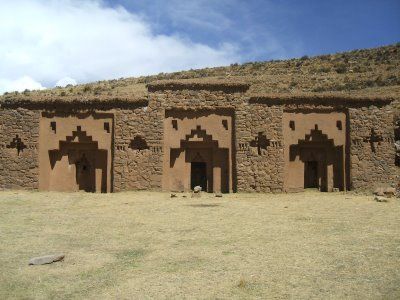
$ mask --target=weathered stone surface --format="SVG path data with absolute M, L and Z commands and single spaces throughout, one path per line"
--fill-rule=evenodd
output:
M 192 198 L 201 198 L 201 192 L 196 192 L 198 193 L 193 192 L 191 195 Z
M 64 259 L 65 255 L 64 254 L 60 254 L 58 255 L 49 255 L 40 257 L 36 257 L 29 260 L 29 265 L 39 265 L 50 264 L 54 262 L 61 261 Z
M 385 188 L 380 187 L 378 189 L 377 187 L 374 191 L 374 195 L 381 196 L 385 196 L 384 189 Z
M 389 187 L 384 189 L 384 194 L 388 197 L 392 197 L 396 195 L 396 188 L 392 187 Z
M 392 187 L 388 187 L 384 188 L 382 187 L 378 187 L 380 188 L 376 188 L 374 192 L 374 195 L 382 197 L 392 197 L 396 195 L 396 188 Z
M 234 133 L 232 151 L 234 158 L 230 171 L 235 175 L 233 190 L 240 192 L 280 192 L 284 190 L 285 178 L 285 143 L 283 117 L 287 112 L 305 112 L 317 115 L 322 112 L 340 112 L 346 115 L 348 143 L 345 148 L 349 156 L 347 161 L 349 169 L 347 187 L 356 190 L 369 190 L 398 181 L 398 170 L 394 165 L 396 147 L 393 140 L 393 114 L 391 105 L 377 104 L 367 104 L 361 101 L 349 103 L 339 98 L 333 101 L 274 101 L 266 100 L 262 102 L 252 101 L 249 95 L 242 93 L 225 93 L 221 91 L 211 91 L 165 90 L 149 94 L 148 106 L 143 107 L 124 105 L 106 109 L 97 103 L 85 110 L 110 113 L 114 115 L 113 140 L 113 162 L 109 169 L 113 172 L 113 191 L 138 190 L 161 190 L 163 183 L 163 160 L 169 150 L 163 148 L 165 110 L 178 109 L 202 113 L 219 109 L 228 109 L 234 111 Z M 0 108 L 0 189 L 38 189 L 39 160 L 38 156 L 39 142 L 39 121 L 41 113 L 55 108 L 43 106 L 26 108 Z M 7 147 L 17 134 L 27 147 L 18 154 L 17 149 Z M 255 138 L 261 135 L 267 138 L 270 145 L 260 145 Z M 140 138 L 146 145 L 142 147 L 132 147 L 131 142 Z M 371 140 L 371 129 L 380 137 L 379 141 Z M 73 116 L 75 109 L 57 108 Z M 190 192 L 190 186 L 182 186 L 183 190 Z
M 386 197 L 376 196 L 374 198 L 375 201 L 380 202 L 388 202 L 389 201 Z
M 4 109 L 0 108 L 0 189 L 24 189 L 29 190 L 38 188 L 38 176 L 39 172 L 38 151 L 39 123 L 40 111 L 20 108 L 14 110 Z M 19 151 L 16 146 L 11 143 L 17 136 L 23 144 Z
M 394 163 L 395 158 L 394 135 L 394 129 L 393 118 L 387 116 L 393 116 L 392 108 L 390 105 L 384 106 L 379 106 L 371 105 L 367 107 L 352 107 L 348 108 L 348 114 L 350 129 L 351 180 L 353 189 L 358 190 L 373 190 L 378 187 L 386 186 L 396 181 L 396 175 L 398 172 Z M 371 134 L 372 129 L 375 134 L 375 139 Z

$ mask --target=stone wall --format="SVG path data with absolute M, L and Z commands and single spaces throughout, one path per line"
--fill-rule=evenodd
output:
M 114 191 L 137 190 L 157 190 L 161 189 L 162 170 L 162 128 L 163 116 L 161 112 L 157 107 L 157 103 L 152 103 L 148 106 L 134 109 L 115 110 L 114 159 Z
M 231 92 L 215 90 L 211 91 L 201 90 L 168 90 L 164 91 L 157 91 L 154 93 L 150 94 L 150 105 L 154 105 L 160 113 L 162 121 L 165 117 L 165 111 L 178 110 L 183 111 L 198 112 L 202 114 L 206 111 L 210 113 L 221 111 L 231 111 L 233 114 L 233 127 L 235 127 L 235 113 L 239 110 L 246 104 L 248 99 L 244 95 L 243 93 L 233 91 Z M 233 156 L 231 176 L 233 189 L 236 192 L 236 166 L 235 159 Z M 164 133 L 164 128 L 162 128 L 161 136 L 163 139 Z M 237 145 L 233 144 L 233 149 L 235 149 Z M 231 152 L 235 155 L 235 150 Z M 162 139 L 162 145 L 164 142 Z
M 395 183 L 395 177 L 398 171 L 395 166 L 394 128 L 392 106 L 384 106 L 380 107 L 372 105 L 371 106 L 359 107 L 349 109 L 349 119 L 351 147 L 350 151 L 351 155 L 351 179 L 352 189 L 363 190 L 370 190 L 380 186 L 386 186 L 391 183 Z
M 233 122 L 234 129 L 233 138 L 233 154 L 232 171 L 234 191 L 245 192 L 281 192 L 283 188 L 283 168 L 284 164 L 283 153 L 282 119 L 283 109 L 281 105 L 275 105 L 249 104 L 249 97 L 241 93 L 227 93 L 220 91 L 207 91 L 203 90 L 197 91 L 180 90 L 174 91 L 170 90 L 151 94 L 150 101 L 156 101 L 159 108 L 163 110 L 179 109 L 197 111 L 225 109 L 234 111 Z
M 14 109 L 0 109 L 0 189 L 38 189 L 38 174 L 39 170 L 38 153 L 39 123 L 40 112 L 35 110 L 31 110 L 20 108 Z
M 236 139 L 237 189 L 240 192 L 281 192 L 283 188 L 283 173 L 284 169 L 283 142 L 282 123 L 283 107 L 275 105 L 251 104 L 253 105 L 243 106 L 238 109 L 236 113 Z
M 112 103 L 103 107 L 95 105 L 78 107 L 48 107 L 42 103 L 40 107 L 20 108 L 24 105 L 0 108 L 0 189 L 38 189 L 38 168 L 39 119 L 42 111 L 87 111 L 106 112 L 114 115 L 112 154 L 112 171 L 111 185 L 113 191 L 140 190 L 161 190 L 163 173 L 164 139 L 164 121 L 166 117 L 165 111 L 174 110 L 197 112 L 229 111 L 232 118 L 232 186 L 234 191 L 243 192 L 280 192 L 284 190 L 285 174 L 285 140 L 283 130 L 283 112 L 331 112 L 338 111 L 346 113 L 348 131 L 346 152 L 350 157 L 346 165 L 350 171 L 347 180 L 353 190 L 372 189 L 376 186 L 387 185 L 394 182 L 397 170 L 394 165 L 395 155 L 394 145 L 393 108 L 375 103 L 332 101 L 284 100 L 251 98 L 240 91 L 197 90 L 156 90 L 148 96 L 148 103 Z
M 160 117 L 164 118 L 164 111 L 172 109 L 184 109 L 194 111 L 224 109 L 234 109 L 233 164 L 233 170 L 234 190 L 241 192 L 283 192 L 285 177 L 284 172 L 285 160 L 284 156 L 283 115 L 284 111 L 297 112 L 314 112 L 318 113 L 345 112 L 348 124 L 342 124 L 348 134 L 345 153 L 351 153 L 351 157 L 346 156 L 345 169 L 353 169 L 345 175 L 346 187 L 352 189 L 371 189 L 376 185 L 386 185 L 394 181 L 395 174 L 394 163 L 393 124 L 391 107 L 384 105 L 380 107 L 372 106 L 373 102 L 365 101 L 347 101 L 336 99 L 328 101 L 319 98 L 309 101 L 270 99 L 259 101 L 255 98 L 250 98 L 241 92 L 227 93 L 220 91 L 190 90 L 168 90 L 164 91 L 156 91 L 150 95 L 150 102 L 157 108 Z M 383 136 L 376 151 L 372 151 L 368 139 L 372 128 L 376 128 L 377 134 Z M 160 132 L 161 139 L 164 132 Z

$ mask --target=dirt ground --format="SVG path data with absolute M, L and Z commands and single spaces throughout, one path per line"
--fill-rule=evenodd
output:
M 310 192 L 286 195 L 233 194 L 218 198 L 210 194 L 197 198 L 185 197 L 170 198 L 170 194 L 143 192 L 122 193 L 105 195 L 80 193 L 74 194 L 27 192 L 0 192 L 0 299 L 151 299 L 247 299 L 251 298 L 286 299 L 400 299 L 400 199 L 391 199 L 389 203 L 374 202 L 372 196 Z M 28 266 L 28 260 L 32 257 L 65 252 L 65 261 L 43 266 Z

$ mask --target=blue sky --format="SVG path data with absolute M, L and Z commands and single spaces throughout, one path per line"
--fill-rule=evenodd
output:
M 0 92 L 29 89 L 39 89 L 114 78 L 145 75 L 246 62 L 297 57 L 339 52 L 354 49 L 375 47 L 400 42 L 400 0 L 347 0 L 298 0 L 264 0 L 122 0 L 0 0 Z
M 279 1 L 247 0 L 206 0 L 198 1 L 166 0 L 139 0 L 135 1 L 121 0 L 119 1 L 108 1 L 107 4 L 113 6 L 121 5 L 130 11 L 137 13 L 148 19 L 157 33 L 166 34 L 179 34 L 193 41 L 215 46 L 225 42 L 235 44 L 241 48 L 241 60 L 265 60 L 280 58 L 336 52 L 359 48 L 367 48 L 400 42 L 400 0 L 394 0 L 330 0 L 283 0 Z

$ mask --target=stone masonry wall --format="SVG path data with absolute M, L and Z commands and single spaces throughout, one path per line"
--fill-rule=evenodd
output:
M 155 100 L 157 108 L 162 110 L 171 109 L 205 110 L 222 109 L 232 109 L 234 113 L 235 136 L 233 138 L 234 143 L 233 148 L 233 173 L 234 185 L 239 192 L 278 192 L 283 190 L 283 171 L 284 162 L 283 154 L 282 117 L 283 111 L 282 106 L 250 105 L 248 97 L 241 93 L 226 93 L 215 91 L 194 91 L 182 90 L 180 91 L 167 91 L 151 94 L 150 99 L 150 103 Z M 260 150 L 257 144 L 260 133 L 267 139 L 268 146 L 261 145 Z
M 131 110 L 115 110 L 115 117 L 114 154 L 114 191 L 137 190 L 157 190 L 161 189 L 162 170 L 162 128 L 163 116 L 160 115 L 160 110 L 152 103 L 147 107 L 138 108 Z M 136 142 L 141 140 L 141 144 Z
M 275 102 L 267 100 L 253 101 L 243 93 L 227 93 L 220 91 L 209 91 L 167 90 L 150 93 L 148 106 L 144 107 L 125 105 L 100 110 L 114 113 L 113 168 L 113 191 L 138 190 L 160 190 L 162 185 L 163 167 L 163 142 L 165 110 L 175 109 L 197 111 L 228 110 L 232 112 L 235 126 L 233 137 L 233 184 L 238 192 L 279 192 L 283 190 L 284 178 L 284 142 L 282 126 L 282 119 L 284 111 L 306 110 L 311 111 L 347 111 L 350 147 L 350 170 L 351 188 L 357 190 L 372 189 L 376 186 L 386 186 L 390 183 L 394 183 L 396 174 L 395 159 L 393 116 L 392 107 L 360 104 L 347 105 L 342 102 L 317 104 Z M 0 108 L 0 189 L 38 189 L 38 145 L 40 109 Z
M 12 110 L 6 109 L 0 109 L 0 189 L 38 189 L 38 171 L 39 173 L 38 152 L 39 122 L 40 111 L 30 110 L 20 108 Z
M 237 187 L 238 191 L 249 192 L 281 192 L 283 187 L 284 158 L 283 153 L 283 141 L 282 124 L 283 106 L 270 106 L 258 104 L 246 106 L 237 111 L 236 126 L 236 140 L 237 146 L 236 150 L 237 168 Z M 267 143 L 263 145 L 263 139 Z
M 167 90 L 150 94 L 149 103 L 155 107 L 156 107 L 162 121 L 165 117 L 165 110 L 171 110 L 176 109 L 181 110 L 204 111 L 221 110 L 219 109 L 235 111 L 239 107 L 246 103 L 246 99 L 242 93 L 225 93 L 221 91 L 208 91 L 202 90 L 198 91 L 180 90 L 177 91 Z M 163 143 L 164 128 L 161 125 L 161 146 Z M 233 176 L 235 179 L 235 170 L 233 170 Z
M 385 106 L 381 107 L 373 106 L 368 107 L 352 108 L 349 109 L 350 134 L 351 147 L 350 151 L 351 155 L 351 181 L 353 189 L 370 190 L 380 186 L 386 186 L 390 183 L 394 183 L 396 174 L 395 159 L 393 114 L 391 106 Z

